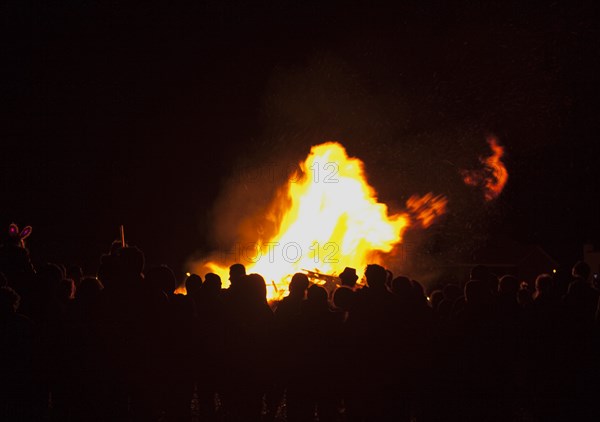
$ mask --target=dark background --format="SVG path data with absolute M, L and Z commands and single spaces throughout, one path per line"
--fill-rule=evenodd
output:
M 33 257 L 82 265 L 93 272 L 99 256 L 118 235 L 118 224 L 125 224 L 127 239 L 144 250 L 150 262 L 164 262 L 181 271 L 186 258 L 220 247 L 213 223 L 225 206 L 244 214 L 255 206 L 236 199 L 236 187 L 260 191 L 265 197 L 273 188 L 255 180 L 240 181 L 239 171 L 268 163 L 289 164 L 305 156 L 312 144 L 331 139 L 343 141 L 350 154 L 364 159 L 370 180 L 383 201 L 399 208 L 410 194 L 432 191 L 449 195 L 450 215 L 436 228 L 437 249 L 450 249 L 503 234 L 525 243 L 540 243 L 553 256 L 566 263 L 579 257 L 583 241 L 600 241 L 600 211 L 597 143 L 600 54 L 597 7 L 593 1 L 520 2 L 458 2 L 443 6 L 408 0 L 392 7 L 365 2 L 326 3 L 318 1 L 274 2 L 200 1 L 172 4 L 131 6 L 118 1 L 84 1 L 58 5 L 46 1 L 3 1 L 0 11 L 4 32 L 2 45 L 1 96 L 3 122 L 0 128 L 2 163 L 0 169 L 0 222 L 3 227 L 13 222 L 35 228 L 29 244 Z M 462 184 L 457 169 L 477 166 L 477 157 L 489 153 L 485 139 L 493 133 L 506 148 L 509 182 L 499 200 L 485 205 L 481 193 Z

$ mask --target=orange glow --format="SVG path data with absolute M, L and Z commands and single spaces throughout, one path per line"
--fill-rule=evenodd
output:
M 499 144 L 496 138 L 490 137 L 487 141 L 492 151 L 492 155 L 485 157 L 480 157 L 480 162 L 483 164 L 484 168 L 480 170 L 461 170 L 460 172 L 466 185 L 482 187 L 484 194 L 485 201 L 490 201 L 497 198 L 502 191 L 508 179 L 508 173 L 505 166 L 501 160 L 504 155 L 504 147 Z
M 429 193 L 422 197 L 414 196 L 409 199 L 406 212 L 389 214 L 387 204 L 378 202 L 374 188 L 367 183 L 363 163 L 360 159 L 348 156 L 344 147 L 335 141 L 313 146 L 305 161 L 299 164 L 300 171 L 292 176 L 287 184 L 281 187 L 266 214 L 276 221 L 277 233 L 269 238 L 260 238 L 253 244 L 240 253 L 239 262 L 245 265 L 248 273 L 258 273 L 263 275 L 267 283 L 267 294 L 269 299 L 276 299 L 287 293 L 287 286 L 293 273 L 310 271 L 333 275 L 340 273 L 346 267 L 356 268 L 360 276 L 368 263 L 381 263 L 381 254 L 390 253 L 395 246 L 401 242 L 404 232 L 411 224 L 420 227 L 428 227 L 436 217 L 444 213 L 447 201 L 445 197 Z M 197 273 L 210 271 L 220 275 L 225 288 L 228 284 L 228 266 L 234 263 L 221 260 L 213 260 L 197 264 L 193 271 Z
M 438 217 L 446 212 L 447 198 L 441 195 L 435 196 L 431 193 L 428 193 L 422 197 L 415 195 L 411 196 L 407 201 L 406 205 L 413 218 L 421 227 L 426 228 L 430 226 Z

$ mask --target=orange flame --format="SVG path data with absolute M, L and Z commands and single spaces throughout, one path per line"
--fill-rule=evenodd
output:
M 487 141 L 492 151 L 492 155 L 485 157 L 480 157 L 479 161 L 483 164 L 484 168 L 480 170 L 460 170 L 464 183 L 470 186 L 482 187 L 484 194 L 485 201 L 491 201 L 499 196 L 508 180 L 508 173 L 505 166 L 501 160 L 504 155 L 504 147 L 499 144 L 496 138 L 490 136 Z
M 420 223 L 421 227 L 426 228 L 430 226 L 438 217 L 446 212 L 447 198 L 441 195 L 435 196 L 431 193 L 427 193 L 425 196 L 421 197 L 417 195 L 413 195 L 408 199 L 406 204 L 408 209 L 414 217 L 414 220 Z
M 293 273 L 313 271 L 323 274 L 336 274 L 346 267 L 357 268 L 359 275 L 367 264 L 380 262 L 380 254 L 390 252 L 402 239 L 403 234 L 413 221 L 421 227 L 428 227 L 436 217 L 444 213 L 447 201 L 443 196 L 435 196 L 430 193 L 421 198 L 414 196 L 409 199 L 407 212 L 389 215 L 387 205 L 377 201 L 375 189 L 366 182 L 363 162 L 359 158 L 348 157 L 345 148 L 337 142 L 328 142 L 313 147 L 305 161 L 299 164 L 300 169 L 278 193 L 270 207 L 268 216 L 279 216 L 277 233 L 269 239 L 257 239 L 256 243 L 237 250 L 237 260 L 245 265 L 248 273 L 256 272 L 264 276 L 267 283 L 267 293 L 269 300 L 281 297 L 287 290 L 287 286 Z M 196 271 L 203 269 L 219 274 L 225 287 L 228 283 L 228 264 L 213 261 L 196 264 Z

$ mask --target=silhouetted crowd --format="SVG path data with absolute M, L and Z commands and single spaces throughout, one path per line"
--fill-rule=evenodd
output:
M 248 274 L 241 263 L 230 266 L 230 288 L 223 289 L 218 274 L 190 275 L 186 281 L 187 295 L 174 294 L 177 284 L 173 271 L 164 265 L 146 269 L 142 251 L 114 242 L 109 253 L 102 256 L 97 276 L 84 277 L 80 268 L 47 263 L 34 268 L 23 243 L 6 241 L 0 248 L 0 420 L 65 421 L 379 421 L 600 421 L 598 291 L 591 278 L 589 266 L 580 261 L 573 267 L 572 278 L 563 284 L 547 273 L 539 276 L 531 288 L 509 274 L 499 278 L 486 267 L 477 265 L 463 284 L 442 283 L 427 295 L 421 283 L 404 276 L 395 277 L 381 265 L 368 265 L 365 271 L 366 285 L 358 285 L 355 269 L 347 268 L 339 275 L 342 284 L 329 291 L 300 272 L 291 277 L 288 295 L 280 301 L 268 303 L 265 279 L 259 274 Z

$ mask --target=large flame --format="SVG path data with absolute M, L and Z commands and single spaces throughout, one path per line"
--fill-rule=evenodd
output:
M 480 161 L 485 168 L 478 170 L 462 170 L 460 171 L 464 181 L 467 185 L 481 187 L 484 193 L 484 197 L 487 202 L 497 198 L 502 191 L 508 179 L 508 173 L 505 166 L 501 160 L 504 154 L 504 147 L 499 144 L 496 138 L 490 136 L 487 141 L 492 151 L 492 155 L 485 157 L 480 157 Z
M 271 205 L 269 213 L 273 219 L 277 214 L 279 221 L 277 233 L 269 239 L 257 239 L 256 244 L 239 246 L 238 255 L 240 262 L 246 266 L 248 273 L 256 272 L 264 276 L 267 283 L 269 300 L 279 297 L 285 292 L 291 276 L 297 272 L 317 272 L 321 274 L 337 274 L 347 267 L 356 268 L 360 275 L 368 263 L 380 262 L 380 254 L 390 252 L 402 239 L 403 234 L 412 222 L 422 227 L 428 227 L 435 217 L 445 212 L 446 198 L 429 194 L 422 197 L 414 196 L 409 199 L 406 212 L 388 215 L 388 206 L 377 201 L 375 189 L 366 182 L 363 162 L 359 158 L 348 157 L 345 148 L 337 142 L 328 142 L 313 147 L 305 161 L 299 164 L 300 169 L 279 192 Z M 220 275 L 226 288 L 228 277 L 228 263 L 209 261 L 194 270 L 206 269 Z

